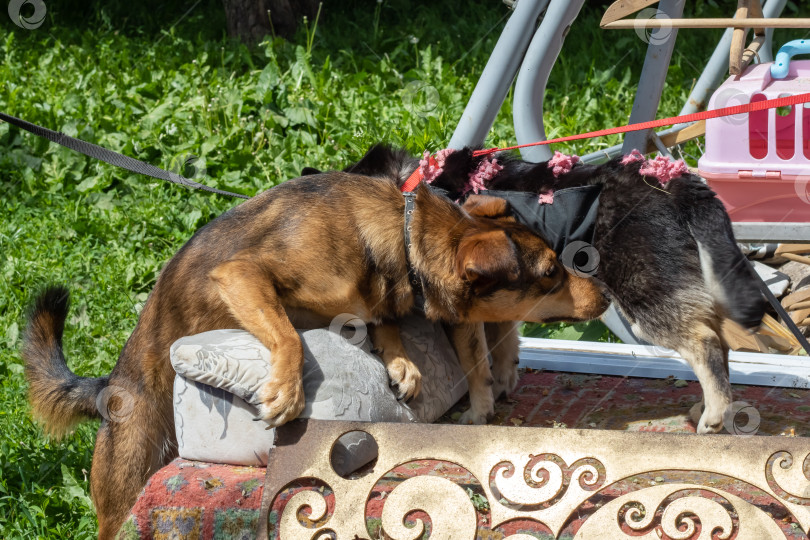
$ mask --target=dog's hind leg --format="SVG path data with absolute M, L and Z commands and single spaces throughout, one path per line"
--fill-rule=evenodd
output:
M 494 381 L 490 370 L 485 331 L 483 322 L 451 325 L 451 338 L 462 368 L 467 378 L 471 406 L 460 418 L 459 423 L 466 424 L 485 424 L 488 417 L 494 414 L 494 402 L 492 388 Z
M 517 383 L 517 367 L 519 360 L 519 341 L 518 322 L 505 322 L 501 323 L 485 323 L 485 329 L 487 344 L 492 360 L 492 374 L 494 381 L 492 392 L 495 399 L 505 398 L 515 387 Z
M 258 391 L 261 401 L 260 416 L 273 427 L 279 426 L 297 417 L 306 405 L 302 379 L 303 358 L 303 346 L 276 292 L 274 285 L 261 265 L 250 260 L 234 259 L 220 264 L 211 271 L 210 276 L 217 284 L 220 297 L 239 324 L 263 343 L 272 353 L 272 378 Z
M 102 412 L 105 418 L 97 434 L 90 478 L 90 488 L 99 523 L 99 539 L 105 540 L 114 538 L 136 501 L 139 493 L 152 474 L 176 457 L 177 449 L 173 419 L 172 388 L 154 388 L 136 383 L 127 384 L 122 382 L 122 378 L 112 378 L 109 386 L 110 392 L 101 402 L 105 408 Z
M 391 381 L 397 388 L 399 399 L 408 400 L 418 395 L 421 390 L 421 373 L 416 365 L 409 359 L 402 343 L 398 327 L 390 324 L 372 325 L 372 341 L 382 358 Z

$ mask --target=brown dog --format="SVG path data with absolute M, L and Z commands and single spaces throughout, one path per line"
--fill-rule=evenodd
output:
M 483 321 L 560 319 L 585 320 L 600 314 L 606 306 L 602 293 L 591 281 L 568 275 L 543 240 L 507 216 L 504 200 L 474 196 L 463 208 L 423 187 L 417 192 L 411 224 L 411 245 L 407 259 L 403 231 L 405 199 L 391 180 L 330 172 L 289 181 L 239 205 L 199 230 L 165 266 L 111 375 L 98 378 L 79 378 L 68 369 L 60 345 L 68 304 L 67 290 L 55 286 L 37 299 L 26 334 L 23 351 L 33 411 L 51 433 L 62 434 L 83 418 L 100 418 L 98 402 L 108 409 L 97 436 L 91 476 L 91 490 L 98 513 L 100 538 L 114 536 L 149 476 L 177 455 L 172 412 L 173 371 L 169 359 L 169 346 L 180 337 L 215 329 L 242 328 L 252 333 L 273 352 L 273 378 L 262 390 L 260 415 L 273 427 L 295 418 L 305 406 L 301 375 L 304 352 L 295 328 L 329 324 L 330 319 L 346 312 L 375 325 L 372 336 L 391 377 L 405 399 L 419 392 L 420 374 L 404 353 L 396 327 L 385 324 L 411 311 L 415 300 L 408 272 L 409 259 L 424 291 L 426 317 L 451 322 L 451 335 L 469 380 L 473 406 L 466 419 L 480 422 L 493 405 Z

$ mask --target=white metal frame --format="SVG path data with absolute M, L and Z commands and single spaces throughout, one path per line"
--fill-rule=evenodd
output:
M 671 350 L 653 346 L 532 338 L 521 338 L 520 367 L 577 373 L 654 378 L 666 378 L 671 376 L 682 380 L 697 380 L 691 367 L 679 354 Z M 731 383 L 777 387 L 810 388 L 810 368 L 806 357 L 771 354 L 731 351 L 729 361 Z

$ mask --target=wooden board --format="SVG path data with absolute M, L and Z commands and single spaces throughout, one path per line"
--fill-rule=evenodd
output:
M 749 0 L 749 16 L 753 18 L 762 18 L 764 17 L 761 5 L 760 0 Z M 765 28 L 761 27 L 755 27 L 754 30 L 756 36 L 765 36 Z
M 723 324 L 722 329 L 723 338 L 732 350 L 738 351 L 755 352 L 770 352 L 769 347 L 759 335 L 747 331 L 739 325 L 730 320 L 726 319 Z
M 806 309 L 801 309 L 793 311 L 787 312 L 795 324 L 799 325 L 803 321 L 809 317 L 810 317 L 810 308 L 804 308 Z
M 641 21 L 634 19 L 623 19 L 600 25 L 604 29 L 626 29 L 649 28 L 756 28 L 789 28 L 810 29 L 810 18 L 792 18 L 788 19 L 772 18 L 749 18 L 742 20 L 731 18 L 714 18 L 692 19 L 677 18 L 669 19 L 653 19 Z
M 743 51 L 745 47 L 745 37 L 748 29 L 741 27 L 736 27 L 733 31 L 729 54 L 729 73 L 736 76 L 742 73 L 742 63 Z M 738 0 L 738 7 L 735 15 L 735 19 L 746 19 L 748 16 L 748 0 Z
M 789 309 L 793 304 L 810 300 L 810 288 L 805 288 L 791 293 L 784 297 L 781 301 L 782 306 L 786 309 Z
M 741 70 L 745 70 L 755 57 L 759 60 L 758 52 L 766 42 L 766 36 L 756 36 L 749 46 L 743 51 L 742 59 Z
M 780 255 L 785 258 L 792 261 L 800 262 L 806 264 L 810 264 L 810 257 L 799 255 L 792 253 L 781 253 Z
M 658 2 L 660 0 L 619 0 L 614 2 L 609 6 L 600 22 L 600 26 L 603 26 L 608 23 L 619 20 L 628 15 L 630 15 L 642 9 Z
M 665 147 L 670 148 L 701 136 L 705 135 L 706 127 L 705 120 L 701 120 L 682 129 L 675 132 L 662 135 L 660 138 Z M 649 141 L 646 153 L 657 152 L 657 146 L 651 141 Z
M 776 249 L 774 254 L 778 255 L 786 253 L 799 254 L 810 253 L 810 244 L 796 244 L 791 243 L 787 244 L 780 244 Z
M 777 336 L 789 342 L 795 347 L 799 346 L 798 340 L 796 338 L 786 327 L 781 324 L 769 314 L 765 314 L 762 320 L 762 326 L 759 331 L 761 334 L 768 335 Z

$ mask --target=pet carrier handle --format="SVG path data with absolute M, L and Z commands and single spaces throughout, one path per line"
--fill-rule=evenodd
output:
M 795 55 L 800 54 L 810 54 L 810 40 L 794 40 L 787 43 L 780 48 L 770 69 L 772 79 L 782 79 L 788 76 L 790 59 Z

